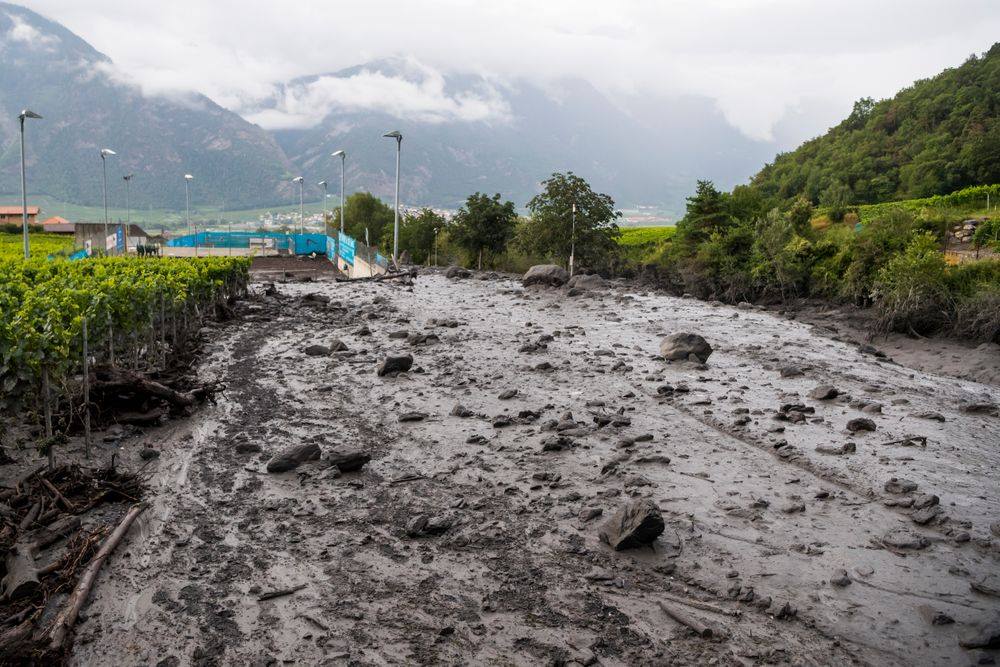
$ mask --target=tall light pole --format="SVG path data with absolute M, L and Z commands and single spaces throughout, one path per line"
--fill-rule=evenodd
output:
M 325 224 L 326 218 L 325 218 L 327 198 L 329 197 L 328 192 L 328 184 L 326 180 L 322 180 L 316 184 L 323 188 L 324 194 L 323 202 L 322 206 L 322 210 L 324 222 L 324 228 L 323 230 L 325 234 Z
M 572 205 L 571 240 L 571 251 L 569 261 L 569 272 L 571 278 L 574 272 L 575 246 L 575 223 L 576 205 L 575 201 Z
M 126 224 L 123 236 L 124 240 L 124 250 L 127 255 L 128 251 L 128 236 L 130 229 L 130 183 L 135 174 L 129 174 L 122 176 L 125 183 L 126 197 Z
M 24 123 L 26 118 L 39 119 L 43 117 L 29 109 L 25 109 L 19 114 L 20 132 L 21 172 L 22 206 L 23 230 L 23 243 L 24 257 L 26 260 L 30 258 L 30 252 L 28 226 L 28 218 L 26 192 L 25 142 L 24 137 Z
M 189 233 L 191 233 L 190 207 L 189 186 L 190 181 L 193 180 L 193 175 L 189 174 L 185 174 L 183 178 L 185 182 L 186 211 L 186 223 Z
M 300 184 L 300 234 L 304 232 L 304 179 L 301 175 L 293 179 L 293 182 Z
M 345 198 L 345 170 L 346 152 L 343 150 L 338 150 L 331 154 L 331 157 L 340 157 L 342 165 L 341 172 L 340 214 L 340 232 L 344 234 L 344 219 L 346 203 Z
M 109 219 L 108 212 L 107 189 L 106 157 L 116 155 L 115 151 L 108 148 L 105 148 L 100 150 L 100 155 L 102 160 L 103 180 L 104 219 L 104 237 L 105 251 L 107 248 L 107 242 Z
M 399 225 L 399 194 L 400 172 L 400 159 L 402 135 L 398 130 L 385 133 L 382 137 L 395 139 L 397 144 L 396 161 L 395 197 L 394 216 L 393 258 L 393 264 L 398 268 L 398 247 Z

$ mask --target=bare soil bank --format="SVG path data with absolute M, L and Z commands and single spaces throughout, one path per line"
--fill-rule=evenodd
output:
M 212 330 L 200 376 L 229 386 L 216 405 L 160 428 L 131 432 L 101 450 L 139 468 L 142 448 L 158 449 L 146 498 L 152 503 L 104 569 L 78 627 L 74 664 L 396 663 L 599 664 L 948 664 L 978 662 L 996 651 L 970 647 L 997 638 L 1000 437 L 997 386 L 899 366 L 811 325 L 761 312 L 632 291 L 624 286 L 570 297 L 565 290 L 525 289 L 512 280 L 454 280 L 427 274 L 411 288 L 391 283 L 289 283 L 242 306 L 243 317 Z M 649 498 L 662 512 L 668 529 L 651 547 L 617 553 L 598 540 L 599 525 L 628 499 Z M 680 331 L 700 332 L 716 350 L 706 364 L 666 363 L 656 355 L 661 336 Z M 279 475 L 264 470 L 273 453 L 304 442 L 319 445 L 324 457 Z M 326 457 L 344 445 L 366 450 L 373 460 L 358 472 L 341 474 Z M 375 375 L 387 353 L 412 353 L 413 369 L 394 378 Z M 713 638 L 702 638 L 667 614 L 661 604 L 713 628 Z M 304 354 L 305 347 L 338 340 L 348 349 L 318 356 Z M 809 398 L 816 385 L 832 385 L 835 398 Z M 876 430 L 847 430 L 861 418 Z

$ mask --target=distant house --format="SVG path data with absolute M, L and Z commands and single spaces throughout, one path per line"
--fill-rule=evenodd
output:
M 45 220 L 41 224 L 45 233 L 64 234 L 75 234 L 75 224 L 66 219 L 59 216 L 54 216 Z
M 21 206 L 0 206 L 0 224 L 22 224 L 23 220 L 23 210 Z M 36 206 L 27 206 L 28 219 L 28 223 L 32 225 L 36 224 L 40 209 Z

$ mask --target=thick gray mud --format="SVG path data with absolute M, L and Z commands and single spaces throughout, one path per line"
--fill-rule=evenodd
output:
M 243 317 L 214 331 L 201 374 L 229 385 L 219 405 L 125 443 L 127 458 L 146 445 L 161 450 L 147 494 L 153 503 L 104 570 L 78 629 L 75 664 L 537 664 L 575 661 L 581 664 L 969 664 L 993 653 L 959 645 L 995 622 L 1000 611 L 997 522 L 1000 518 L 1000 389 L 905 368 L 817 332 L 812 326 L 756 312 L 616 288 L 572 297 L 564 290 L 526 290 L 513 280 L 454 280 L 422 274 L 412 289 L 390 283 L 281 283 L 278 294 L 246 303 Z M 662 510 L 668 530 L 650 548 L 616 553 L 597 539 L 601 522 L 632 497 L 648 497 Z M 374 459 L 359 472 L 342 474 L 322 459 L 278 475 L 264 471 L 268 458 L 291 444 L 364 448 Z M 716 349 L 706 364 L 667 363 L 657 356 L 660 337 L 680 330 L 700 333 Z M 390 352 L 412 353 L 415 367 L 399 377 L 377 377 L 376 366 Z M 715 637 L 703 640 L 663 612 L 661 602 L 713 627 Z M 576 420 L 558 451 L 543 451 L 554 421 Z M 337 339 L 349 349 L 329 356 L 306 356 L 303 348 Z M 884 485 L 893 477 L 916 482 L 916 491 L 894 495 Z M 807 397 L 818 384 L 832 384 L 839 396 L 825 401 Z M 850 432 L 847 423 L 870 418 L 876 430 Z M 300 586 L 295 593 L 259 602 L 263 593 Z M 424 412 L 423 420 L 399 422 L 400 414 Z M 468 418 L 450 415 L 457 403 L 472 411 Z M 400 330 L 434 337 L 389 338 Z M 310 292 L 330 298 L 302 300 Z

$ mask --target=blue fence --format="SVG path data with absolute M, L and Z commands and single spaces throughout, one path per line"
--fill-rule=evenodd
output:
M 286 234 L 278 232 L 219 232 L 205 231 L 178 237 L 167 241 L 165 246 L 174 247 L 237 248 L 249 248 L 253 246 L 268 246 L 279 251 L 283 250 L 297 255 L 324 254 L 327 249 L 327 237 L 323 234 Z

